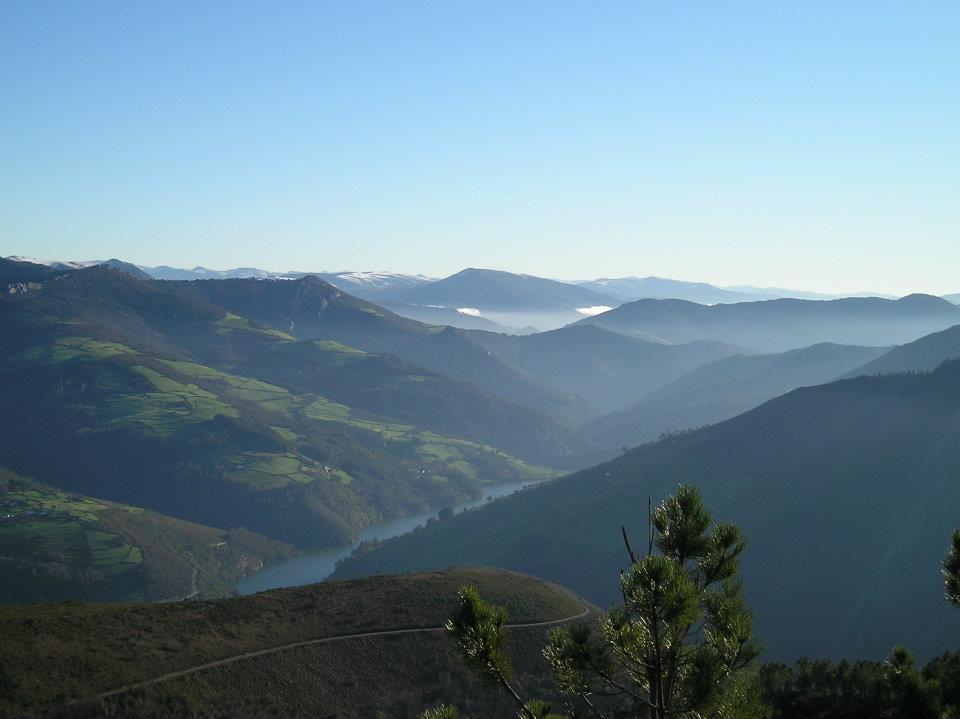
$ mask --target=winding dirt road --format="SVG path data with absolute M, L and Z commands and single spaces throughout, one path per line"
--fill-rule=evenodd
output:
M 245 659 L 278 653 L 295 648 L 334 642 L 373 637 L 446 631 L 445 626 L 375 631 L 340 635 L 296 642 L 260 650 L 244 653 L 194 666 L 186 669 L 157 676 L 150 679 L 126 685 L 122 687 L 90 697 L 79 701 L 101 700 L 130 691 L 151 686 Z M 542 622 L 510 624 L 506 628 L 517 629 L 544 627 L 571 622 L 586 617 L 590 612 L 592 607 L 585 605 L 581 613 L 565 618 Z

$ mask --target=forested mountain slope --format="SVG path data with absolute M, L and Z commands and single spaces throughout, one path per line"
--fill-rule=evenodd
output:
M 915 341 L 895 348 L 858 368 L 851 371 L 848 376 L 855 376 L 863 374 L 884 374 L 917 371 L 929 371 L 943 362 L 960 356 L 960 323 L 945 330 L 925 336 Z
M 895 643 L 903 643 L 924 657 L 954 647 L 960 632 L 960 615 L 944 601 L 940 563 L 950 534 L 960 519 L 960 361 L 953 361 L 930 373 L 857 378 L 796 390 L 730 420 L 634 450 L 612 461 L 491 504 L 354 557 L 340 568 L 336 576 L 419 569 L 463 562 L 491 564 L 533 573 L 565 584 L 603 606 L 618 599 L 617 573 L 626 560 L 619 532 L 622 523 L 640 547 L 646 534 L 647 497 L 658 501 L 684 482 L 700 486 L 717 519 L 739 523 L 751 542 L 744 556 L 744 585 L 770 659 L 810 656 L 884 657 Z
M 541 380 L 588 401 L 599 411 L 607 412 L 622 408 L 701 364 L 737 353 L 743 350 L 724 343 L 709 341 L 672 345 L 649 341 L 588 325 L 572 325 L 557 330 L 522 336 L 471 331 L 470 336 L 492 352 Z
M 798 387 L 820 384 L 837 379 L 851 369 L 883 354 L 886 349 L 839 345 L 826 343 L 781 353 L 748 356 L 737 355 L 704 364 L 649 394 L 622 411 L 597 418 L 583 428 L 584 433 L 601 445 L 612 448 L 635 445 L 656 439 L 662 434 L 712 424 L 737 415 Z

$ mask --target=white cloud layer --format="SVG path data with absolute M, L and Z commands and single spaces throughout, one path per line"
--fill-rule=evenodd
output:
M 613 307 L 598 305 L 588 307 L 576 308 L 576 312 L 586 316 L 595 316 L 611 310 Z
M 457 308 L 457 312 L 461 314 L 476 317 L 480 317 L 481 313 L 479 309 L 473 308 L 463 307 L 465 308 Z

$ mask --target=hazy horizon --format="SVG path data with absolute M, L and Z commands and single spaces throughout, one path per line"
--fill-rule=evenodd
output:
M 917 293 L 939 296 L 960 292 L 960 287 L 938 291 L 922 289 L 912 289 L 905 291 L 895 291 L 878 287 L 825 289 L 808 282 L 789 286 L 765 281 L 724 283 L 711 280 L 686 276 L 668 276 L 662 273 L 624 271 L 620 274 L 566 277 L 553 277 L 533 271 L 527 271 L 504 267 L 477 266 L 470 268 L 464 266 L 439 275 L 425 273 L 415 270 L 399 270 L 387 268 L 335 267 L 287 267 L 274 263 L 263 265 L 244 263 L 213 266 L 188 262 L 161 262 L 153 264 L 134 260 L 130 256 L 112 257 L 40 257 L 24 253 L 10 252 L 0 256 L 20 257 L 46 261 L 83 262 L 101 262 L 114 259 L 130 262 L 140 267 L 168 267 L 187 270 L 199 268 L 215 271 L 226 271 L 244 268 L 258 269 L 274 273 L 299 272 L 334 273 L 347 272 L 359 272 L 422 275 L 435 280 L 443 279 L 466 269 L 478 269 L 502 271 L 520 275 L 540 277 L 570 283 L 602 279 L 641 278 L 654 277 L 664 279 L 707 284 L 721 288 L 735 290 L 739 287 L 751 287 L 759 289 L 777 289 L 839 295 L 867 293 L 901 296 Z
M 11 1 L 0 5 L 0 252 L 45 258 L 124 258 L 143 265 L 289 268 L 377 268 L 442 277 L 470 265 L 561 278 L 654 275 L 726 286 L 746 284 L 829 292 L 954 293 L 960 250 L 960 140 L 960 95 L 955 78 L 960 75 L 960 5 L 951 2 L 889 3 L 881 13 L 869 2 L 781 4 L 516 3 L 292 4 L 45 4 Z

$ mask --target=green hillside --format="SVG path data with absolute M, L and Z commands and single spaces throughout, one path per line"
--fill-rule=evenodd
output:
M 0 425 L 0 459 L 12 468 L 73 491 L 139 505 L 211 526 L 243 526 L 299 545 L 331 545 L 350 540 L 359 528 L 381 519 L 407 515 L 481 496 L 484 484 L 543 478 L 551 473 L 486 445 L 434 430 L 452 416 L 472 428 L 502 426 L 523 442 L 525 422 L 536 442 L 539 430 L 531 418 L 499 412 L 504 403 L 488 403 L 485 417 L 473 412 L 475 391 L 431 374 L 329 342 L 298 343 L 290 336 L 207 303 L 165 291 L 160 283 L 141 281 L 106 267 L 68 273 L 35 289 L 0 298 L 0 329 L 7 341 L 0 349 L 0 409 L 11 420 Z M 407 416 L 434 420 L 420 424 L 362 411 L 306 389 L 333 388 L 370 407 L 395 384 L 404 404 L 425 409 Z M 291 388 L 229 371 L 240 366 L 283 374 Z
M 317 395 L 301 393 L 192 362 L 149 355 L 124 344 L 81 337 L 63 337 L 0 361 L 0 409 L 19 421 L 5 424 L 0 434 L 0 454 L 10 466 L 71 490 L 147 506 L 173 515 L 216 526 L 244 526 L 285 540 L 307 545 L 335 544 L 350 538 L 358 528 L 384 517 L 400 516 L 479 495 L 481 484 L 548 477 L 550 473 L 491 448 L 403 424 L 371 419 Z M 28 414 L 16 411 L 25 405 L 34 408 Z
M 565 456 L 589 450 L 594 445 L 541 412 L 509 402 L 494 395 L 479 391 L 469 384 L 406 363 L 390 355 L 367 353 L 331 340 L 320 339 L 295 342 L 281 341 L 261 350 L 249 353 L 239 362 L 231 364 L 232 370 L 300 391 L 315 393 L 377 417 L 385 417 L 497 447 L 529 461 L 552 465 Z
M 142 352 L 171 359 L 187 359 L 222 370 L 325 396 L 362 411 L 497 447 L 538 464 L 592 449 L 592 444 L 543 413 L 486 393 L 467 383 L 407 364 L 393 357 L 363 353 L 330 341 L 295 343 L 294 337 L 193 296 L 183 288 L 197 283 L 141 282 L 126 274 L 101 266 L 69 273 L 35 291 L 18 293 L 0 298 L 0 328 L 8 342 L 0 350 L 0 358 L 63 336 L 84 336 L 128 345 Z M 307 281 L 240 284 L 239 289 L 271 289 L 301 308 L 315 300 L 324 306 L 323 289 L 340 292 L 314 278 L 315 284 Z M 343 316 L 342 328 L 363 329 L 380 309 L 344 295 Z M 247 305 L 257 311 L 273 306 L 258 293 Z M 23 278 L 31 276 L 36 265 L 10 263 L 23 269 Z M 287 298 L 282 293 L 300 289 L 307 298 Z M 428 333 L 442 330 L 411 322 Z M 406 332 L 406 320 L 394 318 Z
M 334 576 L 345 577 L 443 566 L 454 563 L 490 564 L 532 573 L 563 583 L 603 606 L 618 598 L 616 577 L 625 560 L 619 529 L 622 523 L 637 538 L 645 536 L 647 497 L 657 501 L 682 482 L 699 485 L 717 520 L 737 522 L 750 539 L 743 571 L 748 600 L 756 612 L 756 627 L 771 659 L 810 656 L 882 657 L 899 641 L 925 657 L 954 647 L 960 632 L 960 616 L 943 601 L 940 562 L 948 536 L 960 519 L 960 360 L 930 373 L 859 378 L 796 390 L 728 421 L 639 448 L 612 461 L 492 503 L 480 509 L 386 543 L 343 564 Z
M 105 699 L 89 698 L 138 682 L 230 657 L 329 637 L 392 630 L 443 627 L 461 584 L 475 584 L 489 599 L 505 606 L 513 623 L 549 622 L 582 615 L 585 605 L 568 592 L 543 581 L 499 570 L 461 568 L 443 572 L 318 584 L 226 600 L 155 605 L 100 605 L 64 604 L 0 609 L 0 716 L 16 716 L 49 708 L 55 716 L 127 715 L 148 716 L 330 716 L 334 706 L 338 717 L 371 717 L 377 709 L 386 709 L 395 717 L 407 717 L 442 700 L 455 700 L 485 716 L 509 716 L 500 698 L 471 679 L 455 657 L 452 644 L 443 630 L 309 644 L 235 661 Z M 546 627 L 512 631 L 521 679 L 533 688 L 550 682 L 540 650 Z
M 388 310 L 345 293 L 316 276 L 309 275 L 295 281 L 275 281 L 254 279 L 157 283 L 172 291 L 199 302 L 213 303 L 239 315 L 273 326 L 302 339 L 326 338 L 371 352 L 387 352 L 413 364 L 469 383 L 492 395 L 571 421 L 581 420 L 590 413 L 583 401 L 550 386 L 490 352 L 463 330 L 426 324 L 401 317 Z
M 0 603 L 22 603 L 79 598 L 90 601 L 155 601 L 189 596 L 212 597 L 229 595 L 236 579 L 259 569 L 264 563 L 291 555 L 291 548 L 244 530 L 225 531 L 187 522 L 137 508 L 59 490 L 31 481 L 0 467 Z

